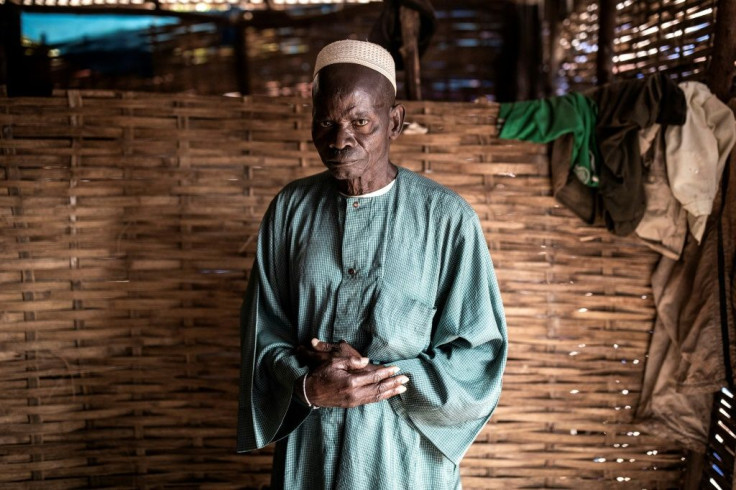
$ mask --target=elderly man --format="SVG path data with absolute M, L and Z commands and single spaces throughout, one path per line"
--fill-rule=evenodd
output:
M 327 171 L 289 184 L 273 200 L 262 222 L 255 261 L 241 314 L 242 363 L 237 449 L 245 452 L 277 441 L 273 467 L 272 488 L 301 489 L 459 489 L 459 461 L 498 404 L 507 349 L 506 328 L 499 291 L 483 232 L 472 208 L 454 192 L 389 161 L 389 145 L 403 130 L 404 107 L 395 103 L 395 69 L 390 53 L 368 42 L 346 40 L 327 45 L 317 57 L 313 87 L 313 141 Z

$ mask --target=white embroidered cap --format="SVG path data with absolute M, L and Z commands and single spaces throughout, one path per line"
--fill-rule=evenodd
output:
M 316 60 L 313 77 L 316 77 L 319 71 L 326 66 L 337 63 L 351 63 L 363 65 L 385 76 L 391 83 L 396 94 L 395 67 L 395 63 L 390 53 L 382 47 L 376 44 L 370 42 L 354 40 L 340 40 L 332 43 L 324 47 L 319 53 Z

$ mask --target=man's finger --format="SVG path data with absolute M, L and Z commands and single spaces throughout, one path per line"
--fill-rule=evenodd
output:
M 360 369 L 364 368 L 368 365 L 370 361 L 369 358 L 363 357 L 351 357 L 349 358 L 352 368 L 355 369 Z
M 311 344 L 314 350 L 321 352 L 331 352 L 337 349 L 339 345 L 321 341 L 316 338 L 311 339 Z
M 362 373 L 355 374 L 355 382 L 357 386 L 370 385 L 377 385 L 386 379 L 394 377 L 400 370 L 397 366 L 383 366 L 371 371 Z M 409 380 L 407 377 L 402 375 L 396 378 L 401 378 L 403 384 Z
M 297 358 L 303 362 L 323 362 L 329 359 L 329 355 L 322 352 L 318 352 L 300 345 L 295 350 L 295 354 Z
M 365 368 L 369 363 L 369 359 L 364 357 L 342 357 L 340 358 L 335 358 L 334 362 L 335 367 L 348 371 L 352 370 L 356 370 Z
M 354 357 L 352 356 L 362 357 L 361 353 L 357 351 L 354 347 L 347 342 L 342 339 L 337 345 L 341 356 L 348 357 Z
M 389 378 L 375 385 L 373 396 L 376 402 L 383 400 L 404 392 L 407 390 L 406 384 L 410 379 L 406 376 L 402 375 Z
M 327 353 L 311 351 L 305 350 L 296 354 L 297 358 L 306 362 L 327 362 L 331 357 Z
M 363 390 L 360 396 L 364 397 L 364 403 L 373 403 L 382 401 L 405 392 L 407 391 L 406 383 L 410 380 L 408 377 L 402 375 L 389 378 L 377 384 L 363 387 Z
M 403 393 L 407 391 L 407 387 L 401 383 L 400 385 L 390 389 L 381 392 L 377 394 L 375 398 L 376 402 L 384 400 Z

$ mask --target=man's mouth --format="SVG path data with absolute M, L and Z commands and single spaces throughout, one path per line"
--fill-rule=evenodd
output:
M 356 162 L 356 160 L 329 160 L 325 163 L 330 166 L 345 166 L 350 165 Z

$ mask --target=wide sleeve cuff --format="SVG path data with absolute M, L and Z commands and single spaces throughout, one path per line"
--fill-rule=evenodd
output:
M 256 379 L 252 380 L 249 401 L 246 394 L 241 392 L 241 401 L 238 415 L 237 452 L 243 452 L 261 448 L 286 436 L 298 427 L 307 417 L 312 410 L 293 396 L 294 386 L 300 378 L 308 373 L 308 368 L 300 366 L 292 356 L 285 356 L 277 362 L 276 375 L 277 382 L 259 383 Z
M 502 362 L 492 362 L 489 367 L 500 372 L 485 378 L 485 387 L 479 391 L 458 376 L 453 376 L 445 371 L 443 377 L 437 373 L 433 363 L 446 364 L 446 360 L 417 358 L 397 361 L 389 364 L 400 367 L 400 372 L 410 377 L 406 392 L 390 399 L 391 407 L 398 413 L 411 421 L 418 431 L 449 459 L 457 465 L 475 438 L 490 418 L 500 398 Z
M 488 421 L 495 406 L 489 409 L 487 415 L 482 418 L 449 425 L 438 425 L 431 422 L 426 418 L 410 413 L 407 409 L 407 402 L 401 395 L 390 398 L 389 402 L 392 408 L 397 415 L 407 420 L 425 438 L 455 465 L 459 465 L 466 452 Z
M 308 373 L 308 368 L 300 363 L 290 351 L 288 345 L 269 334 L 262 323 L 265 317 L 260 310 L 260 288 L 257 281 L 253 281 L 249 286 L 241 313 L 241 366 L 236 451 L 243 452 L 260 448 L 287 435 L 302 423 L 310 411 L 296 402 L 293 396 L 294 385 L 298 379 Z

